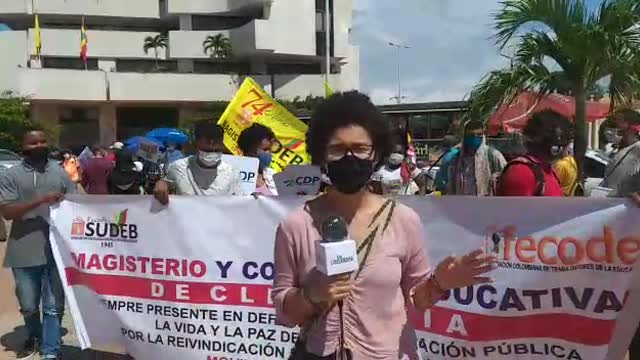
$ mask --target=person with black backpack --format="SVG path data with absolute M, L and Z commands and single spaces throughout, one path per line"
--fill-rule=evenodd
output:
M 565 148 L 570 144 L 573 139 L 572 125 L 568 118 L 552 110 L 545 110 L 534 114 L 525 127 L 523 131 L 524 140 L 527 153 L 510 161 L 504 169 L 498 183 L 497 195 L 502 196 L 564 196 L 563 190 L 553 167 L 554 161 L 562 157 Z

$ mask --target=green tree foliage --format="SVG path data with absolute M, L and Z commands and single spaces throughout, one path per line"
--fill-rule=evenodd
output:
M 0 148 L 15 151 L 19 151 L 21 148 L 22 137 L 25 131 L 34 126 L 28 115 L 28 109 L 25 103 L 25 99 L 17 96 L 11 92 L 3 92 L 0 96 Z
M 209 55 L 211 58 L 222 59 L 226 59 L 232 57 L 232 47 L 231 42 L 229 38 L 222 34 L 213 35 L 207 36 L 202 45 L 203 49 L 205 55 Z
M 159 55 L 158 50 L 159 48 L 166 49 L 168 45 L 168 36 L 163 34 L 159 34 L 155 36 L 147 36 L 144 40 L 143 49 L 146 55 L 150 49 L 154 50 L 155 59 L 156 63 L 156 67 L 159 68 Z
M 470 116 L 486 119 L 490 113 L 503 104 L 510 104 L 522 91 L 532 91 L 544 95 L 560 89 L 571 94 L 576 98 L 575 121 L 575 156 L 580 166 L 587 148 L 586 103 L 590 89 L 602 79 L 611 78 L 609 92 L 613 102 L 628 103 L 636 96 L 640 82 L 640 2 L 636 0 L 605 0 L 596 11 L 589 11 L 584 0 L 504 0 L 500 11 L 495 16 L 496 43 L 500 50 L 513 47 L 515 51 L 511 66 L 507 69 L 493 71 L 486 75 L 470 94 Z

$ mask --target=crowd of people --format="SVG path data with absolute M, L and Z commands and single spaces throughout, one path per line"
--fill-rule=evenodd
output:
M 522 133 L 527 152 L 509 161 L 496 149 L 487 145 L 484 123 L 473 119 L 464 125 L 461 142 L 453 135 L 447 136 L 434 189 L 428 189 L 425 175 L 412 161 L 403 145 L 395 144 L 381 114 L 366 96 L 357 92 L 335 94 L 318 106 L 312 118 L 307 135 L 307 148 L 313 163 L 321 168 L 326 178 L 326 189 L 283 222 L 276 233 L 274 299 L 279 324 L 303 327 L 303 334 L 292 355 L 293 359 L 334 359 L 337 355 L 355 359 L 366 359 L 371 354 L 383 355 L 390 359 L 415 358 L 415 339 L 408 327 L 405 308 L 410 305 L 422 310 L 434 305 L 446 290 L 491 281 L 485 274 L 493 269 L 493 258 L 477 250 L 461 257 L 450 257 L 431 267 L 423 247 L 423 230 L 418 216 L 409 208 L 394 201 L 398 195 L 423 195 L 435 189 L 448 196 L 576 196 L 580 181 L 577 165 L 570 152 L 574 136 L 570 119 L 549 110 L 533 114 Z M 161 204 L 170 206 L 170 194 L 200 196 L 243 195 L 238 170 L 224 160 L 223 130 L 210 121 L 195 125 L 192 142 L 193 152 L 187 156 L 174 144 L 165 144 L 167 149 L 158 165 L 142 163 L 119 142 L 107 149 L 96 148 L 92 159 L 81 160 L 65 150 L 50 153 L 45 133 L 37 129 L 25 132 L 22 147 L 24 159 L 20 164 L 0 173 L 0 214 L 12 224 L 4 265 L 12 269 L 16 284 L 16 294 L 29 336 L 17 358 L 24 359 L 39 351 L 43 359 L 57 359 L 60 355 L 61 321 L 64 311 L 64 296 L 49 245 L 49 206 L 61 200 L 65 195 L 77 193 L 127 195 L 152 194 Z M 351 237 L 359 242 L 359 261 L 367 267 L 355 276 L 327 277 L 314 270 L 313 241 L 320 237 L 317 220 L 329 213 L 348 218 Z M 613 196 L 628 197 L 640 191 L 640 161 L 632 154 L 640 148 L 640 115 L 630 109 L 614 113 L 619 142 L 602 184 Z M 273 196 L 278 194 L 270 166 L 277 137 L 269 128 L 255 123 L 240 134 L 238 143 L 243 155 L 259 159 L 258 176 L 254 195 Z M 344 327 L 337 326 L 339 318 L 344 319 Z M 333 304 L 343 301 L 339 309 Z

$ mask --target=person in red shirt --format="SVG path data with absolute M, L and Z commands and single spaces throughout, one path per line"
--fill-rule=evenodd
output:
M 114 166 L 114 162 L 106 158 L 107 152 L 104 148 L 97 148 L 94 150 L 95 158 L 89 159 L 82 170 L 82 184 L 87 194 L 98 195 L 105 194 L 109 194 L 107 180 L 109 174 Z
M 559 197 L 563 196 L 563 191 L 552 165 L 555 160 L 562 156 L 563 151 L 571 142 L 573 137 L 571 122 L 565 117 L 558 113 L 551 110 L 544 110 L 533 115 L 525 127 L 523 133 L 527 153 L 511 161 L 504 170 L 499 183 L 498 194 L 502 196 L 534 196 Z

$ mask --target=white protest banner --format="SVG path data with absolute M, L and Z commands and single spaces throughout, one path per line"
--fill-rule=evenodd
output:
M 310 165 L 290 165 L 283 171 L 273 176 L 279 196 L 290 195 L 298 195 L 302 194 L 307 195 L 314 195 L 318 193 L 321 185 L 321 171 L 318 166 Z
M 240 156 L 225 155 L 222 156 L 222 161 L 231 165 L 240 172 L 242 190 L 244 194 L 253 194 L 256 190 L 257 175 L 259 164 L 259 160 L 256 158 Z
M 141 138 L 139 142 L 138 150 L 136 155 L 145 160 L 156 163 L 160 160 L 161 154 L 160 149 L 160 145 L 154 141 L 146 140 Z
M 52 246 L 82 347 L 120 346 L 138 360 L 153 359 L 286 359 L 297 337 L 297 330 L 276 327 L 270 287 L 274 272 L 272 260 L 274 233 L 279 222 L 303 201 L 295 198 L 247 197 L 173 197 L 168 208 L 157 208 L 149 197 L 71 197 L 52 210 Z M 621 360 L 640 319 L 640 274 L 635 265 L 640 255 L 640 210 L 622 201 L 605 199 L 571 199 L 441 198 L 407 197 L 402 200 L 421 216 L 425 229 L 425 248 L 433 264 L 452 253 L 463 254 L 481 246 L 498 257 L 498 268 L 491 273 L 494 283 L 452 291 L 429 311 L 411 316 L 417 331 L 417 347 L 423 359 L 558 359 Z

